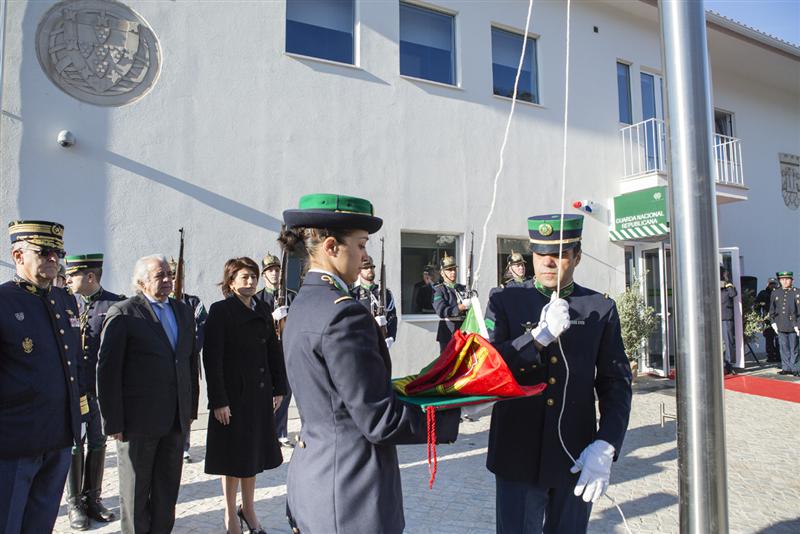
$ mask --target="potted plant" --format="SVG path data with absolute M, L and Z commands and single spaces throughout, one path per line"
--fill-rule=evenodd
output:
M 654 309 L 647 305 L 641 293 L 639 280 L 635 279 L 632 284 L 619 295 L 616 302 L 621 324 L 621 331 L 624 348 L 631 365 L 634 377 L 638 375 L 638 359 L 641 353 L 643 345 L 658 325 L 658 320 Z

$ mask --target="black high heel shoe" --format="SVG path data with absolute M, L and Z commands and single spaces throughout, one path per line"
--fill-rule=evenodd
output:
M 263 528 L 259 527 L 253 528 L 249 523 L 245 517 L 242 508 L 240 504 L 237 509 L 237 515 L 240 520 L 240 524 L 242 524 L 242 530 L 244 533 L 244 525 L 246 525 L 248 530 L 250 534 L 267 534 Z

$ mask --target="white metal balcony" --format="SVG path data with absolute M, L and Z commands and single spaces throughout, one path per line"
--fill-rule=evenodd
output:
M 667 159 L 665 137 L 665 128 L 663 120 L 652 118 L 620 129 L 623 154 L 623 179 L 629 179 L 654 174 L 667 174 Z M 716 184 L 744 187 L 741 147 L 741 140 L 736 138 L 719 134 L 714 134 L 714 152 L 716 159 Z

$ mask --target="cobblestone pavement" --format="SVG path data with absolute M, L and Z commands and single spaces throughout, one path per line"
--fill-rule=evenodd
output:
M 797 476 L 797 439 L 800 426 L 800 404 L 726 391 L 725 397 L 730 526 L 731 533 L 796 534 L 800 531 L 800 481 Z M 485 415 L 475 422 L 462 424 L 458 441 L 452 445 L 439 445 L 438 473 L 433 491 L 428 489 L 428 471 L 425 445 L 400 447 L 407 533 L 489 533 L 494 531 L 494 479 L 484 467 L 490 417 Z M 659 421 L 662 402 L 667 413 L 676 413 L 674 382 L 643 377 L 636 382 L 631 422 L 620 459 L 614 466 L 609 494 L 622 506 L 633 534 L 678 532 L 676 421 L 668 419 L 663 429 Z M 203 474 L 206 413 L 193 426 L 191 452 L 195 462 L 185 466 L 177 511 L 174 533 L 223 533 L 223 501 L 219 479 Z M 284 515 L 287 467 L 291 454 L 286 451 L 284 466 L 258 475 L 256 494 L 257 511 L 264 527 L 271 533 L 289 533 Z M 603 498 L 594 508 L 589 529 L 592 533 L 625 533 L 620 516 L 608 499 Z M 109 444 L 104 492 L 106 506 L 118 508 L 115 445 Z M 70 533 L 63 502 L 55 533 Z M 119 533 L 119 520 L 103 527 L 93 524 L 92 533 Z M 755 372 L 765 377 L 775 375 L 774 367 Z M 290 432 L 298 431 L 299 419 L 290 419 Z

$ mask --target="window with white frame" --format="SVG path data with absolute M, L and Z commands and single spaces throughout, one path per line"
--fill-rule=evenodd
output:
M 400 73 L 403 75 L 452 85 L 456 85 L 455 58 L 455 19 L 453 15 L 400 1 Z
M 401 232 L 401 310 L 403 314 L 431 314 L 435 313 L 432 306 L 433 290 L 433 285 L 439 281 L 439 264 L 445 254 L 458 258 L 457 254 L 459 239 L 458 235 L 446 234 Z
M 286 0 L 286 52 L 349 64 L 354 64 L 355 6 L 354 0 Z
M 492 57 L 493 91 L 496 96 L 513 97 L 515 79 L 523 44 L 523 35 L 499 28 L 492 27 Z M 534 103 L 540 103 L 539 96 L 537 58 L 537 39 L 528 36 L 517 91 L 517 99 Z
M 631 82 L 630 75 L 630 65 L 622 62 L 616 62 L 618 93 L 619 123 L 632 124 Z

